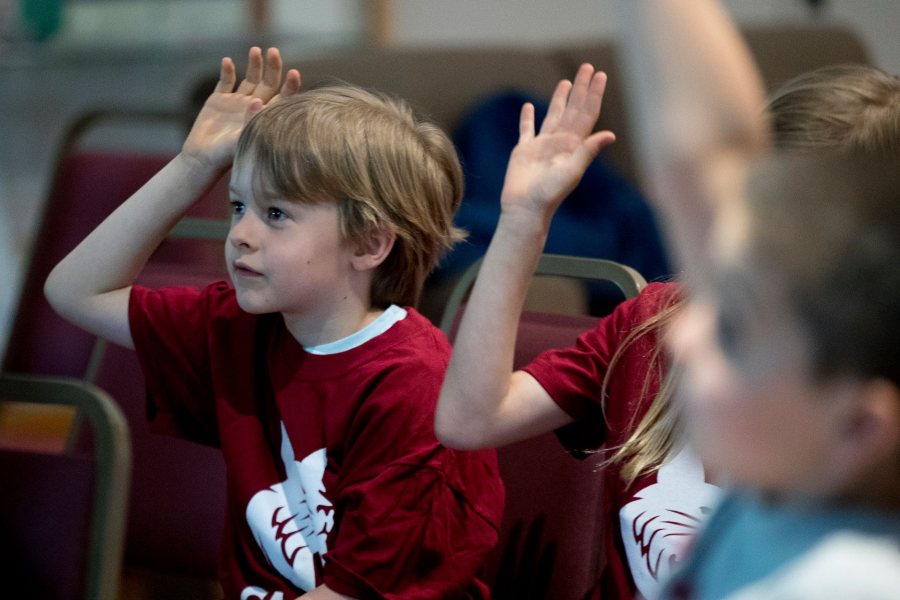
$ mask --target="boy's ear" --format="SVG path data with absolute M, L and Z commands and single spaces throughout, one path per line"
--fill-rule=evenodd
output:
M 392 249 L 396 239 L 396 232 L 387 228 L 382 228 L 372 233 L 363 241 L 358 244 L 351 259 L 352 264 L 355 269 L 359 271 L 372 270 L 376 268 L 385 261 Z
M 876 379 L 862 384 L 855 402 L 846 417 L 839 437 L 833 449 L 832 464 L 839 471 L 862 473 L 868 471 L 871 475 L 879 466 L 890 465 L 892 469 L 897 469 L 896 461 L 900 453 L 900 388 L 885 379 Z

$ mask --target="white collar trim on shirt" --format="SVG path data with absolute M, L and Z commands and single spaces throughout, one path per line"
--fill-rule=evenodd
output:
M 340 353 L 357 347 L 387 331 L 393 325 L 407 317 L 407 311 L 399 306 L 391 305 L 380 316 L 360 330 L 344 338 L 324 344 L 303 348 L 307 353 L 319 355 L 327 355 Z

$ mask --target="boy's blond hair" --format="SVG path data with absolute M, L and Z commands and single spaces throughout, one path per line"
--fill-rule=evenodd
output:
M 434 269 L 440 259 L 465 234 L 453 225 L 453 217 L 461 203 L 463 191 L 463 173 L 453 143 L 439 127 L 418 117 L 406 102 L 378 92 L 343 84 L 310 90 L 278 102 L 257 114 L 246 126 L 238 142 L 236 157 L 251 156 L 271 191 L 290 200 L 311 203 L 337 201 L 342 233 L 349 243 L 363 244 L 377 231 L 390 230 L 397 236 L 392 250 L 373 276 L 370 304 L 382 308 L 392 304 L 415 306 L 427 275 Z

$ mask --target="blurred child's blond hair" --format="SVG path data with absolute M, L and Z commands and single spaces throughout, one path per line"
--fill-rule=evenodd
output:
M 847 64 L 825 67 L 800 75 L 781 86 L 770 98 L 768 105 L 776 147 L 800 151 L 843 148 L 862 150 L 878 153 L 900 151 L 900 78 L 866 65 Z
M 264 181 L 277 194 L 289 200 L 313 203 L 331 201 L 338 203 L 342 234 L 349 243 L 364 244 L 375 232 L 387 230 L 397 235 L 391 252 L 373 275 L 370 304 L 382 308 L 392 304 L 416 306 L 427 275 L 434 269 L 442 255 L 465 235 L 452 224 L 463 195 L 463 175 L 456 151 L 448 136 L 437 126 L 418 117 L 406 102 L 381 93 L 343 84 L 314 89 L 280 101 L 260 112 L 247 124 L 238 143 L 236 157 L 251 157 Z
M 900 390 L 900 154 L 843 149 L 835 151 L 780 153 L 756 166 L 746 197 L 751 226 L 745 268 L 749 282 L 761 281 L 783 292 L 789 308 L 810 341 L 812 376 L 823 382 L 842 377 L 884 380 Z

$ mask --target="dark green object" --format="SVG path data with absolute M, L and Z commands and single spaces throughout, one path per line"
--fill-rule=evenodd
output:
M 38 41 L 45 41 L 50 38 L 60 29 L 63 0 L 21 0 L 21 13 L 24 26 L 29 36 Z

